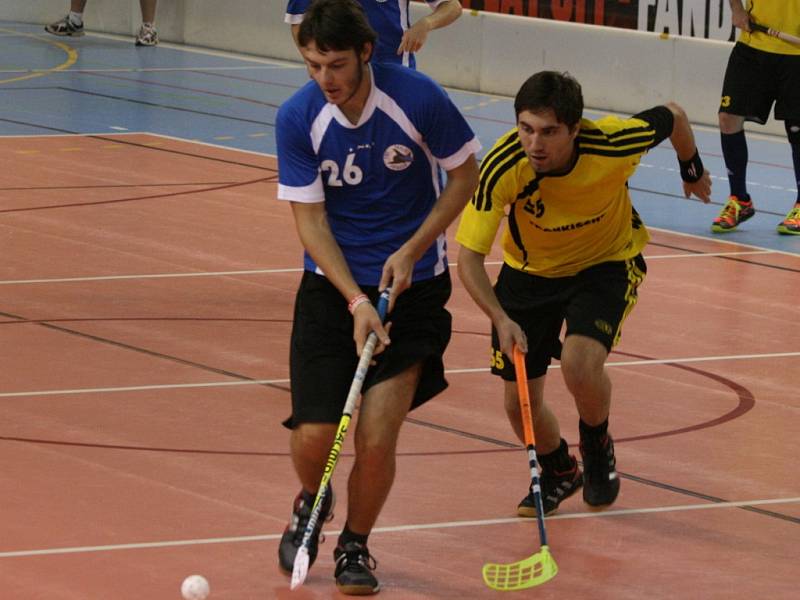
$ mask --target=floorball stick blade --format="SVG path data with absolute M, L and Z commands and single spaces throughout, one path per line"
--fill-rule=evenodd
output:
M 293 565 L 293 569 L 290 588 L 294 590 L 303 584 L 307 575 L 309 567 L 309 556 L 307 548 L 303 546 L 298 549 Z
M 547 546 L 542 546 L 540 552 L 518 562 L 507 564 L 489 563 L 484 565 L 482 573 L 485 584 L 492 589 L 499 591 L 516 591 L 540 585 L 555 577 L 558 571 L 558 567 Z

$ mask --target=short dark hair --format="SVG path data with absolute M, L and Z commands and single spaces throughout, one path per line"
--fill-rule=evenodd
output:
M 562 73 L 554 71 L 540 71 L 528 78 L 523 84 L 516 95 L 514 103 L 515 112 L 517 116 L 523 111 L 527 110 L 536 113 L 552 108 L 558 121 L 565 124 L 570 128 L 579 123 L 583 112 L 583 100 L 581 87 L 577 80 L 568 73 Z
M 306 46 L 313 40 L 320 51 L 327 52 L 331 50 L 340 51 L 353 49 L 360 54 L 368 42 L 374 47 L 377 35 L 370 25 L 362 6 L 354 0 L 315 0 L 306 12 L 298 30 L 298 44 L 302 47 Z

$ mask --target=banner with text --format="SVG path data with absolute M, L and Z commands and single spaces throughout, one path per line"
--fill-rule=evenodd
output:
M 517 15 L 615 27 L 719 40 L 733 40 L 735 35 L 730 6 L 728 0 L 460 0 L 464 8 Z

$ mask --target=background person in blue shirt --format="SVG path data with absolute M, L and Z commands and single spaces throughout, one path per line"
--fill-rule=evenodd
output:
M 459 0 L 425 0 L 433 12 L 410 25 L 410 0 L 358 0 L 364 9 L 371 27 L 376 31 L 378 38 L 373 51 L 372 62 L 395 62 L 412 68 L 416 67 L 414 53 L 419 51 L 425 43 L 429 32 L 446 26 L 457 20 L 463 11 Z M 299 25 L 312 0 L 288 0 L 285 18 L 285 22 L 292 25 L 292 32 L 296 42 Z
M 354 438 L 356 458 L 349 478 L 347 520 L 334 552 L 336 585 L 345 594 L 370 594 L 380 590 L 366 541 L 391 488 L 395 470 L 395 451 L 399 430 L 408 411 L 446 389 L 442 357 L 451 334 L 451 318 L 444 306 L 452 292 L 446 254 L 445 229 L 467 204 L 477 184 L 479 142 L 444 90 L 426 75 L 395 64 L 370 64 L 376 36 L 356 0 L 316 0 L 308 10 L 298 32 L 299 46 L 312 80 L 282 105 L 276 119 L 279 177 L 278 199 L 290 201 L 299 237 L 305 249 L 304 272 L 296 298 L 290 353 L 292 389 L 291 454 L 302 488 L 294 502 L 293 517 L 280 542 L 279 563 L 284 571 L 291 572 L 360 354 L 369 332 L 376 331 L 379 341 L 375 363 L 367 375 Z M 390 284 L 389 325 L 384 329 L 373 305 L 380 289 Z M 332 506 L 327 499 L 308 552 L 315 559 L 320 529 Z M 440 166 L 448 173 L 444 186 Z

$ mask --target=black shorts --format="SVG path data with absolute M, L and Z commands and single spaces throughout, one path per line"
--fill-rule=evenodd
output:
M 791 120 L 800 119 L 800 55 L 788 55 L 762 51 L 741 43 L 736 43 L 730 55 L 725 74 L 719 111 L 743 117 L 747 120 L 763 124 L 767 122 L 773 103 L 775 103 L 775 119 L 780 120 Z
M 643 257 L 639 255 L 630 260 L 601 263 L 569 277 L 547 278 L 518 271 L 504 264 L 495 286 L 495 292 L 500 303 L 511 319 L 520 325 L 527 337 L 526 369 L 529 380 L 544 375 L 552 358 L 560 358 L 561 347 L 560 334 L 564 320 L 567 324 L 566 335 L 579 334 L 597 340 L 609 350 L 619 341 L 623 321 L 633 308 L 638 298 L 637 290 L 646 275 L 646 265 Z M 491 372 L 509 382 L 516 379 L 512 360 L 500 351 L 497 331 L 492 327 Z
M 324 423 L 338 423 L 358 364 L 353 332 L 353 319 L 348 310 L 346 301 L 326 277 L 305 271 L 296 298 L 290 352 L 292 414 L 283 424 L 290 428 L 306 422 Z M 361 392 L 366 392 L 372 385 L 395 376 L 418 363 L 422 364 L 421 376 L 412 404 L 412 410 L 447 388 L 442 358 L 451 336 L 451 314 L 444 308 L 453 288 L 447 272 L 436 277 L 415 283 L 398 297 L 393 312 L 386 318 L 393 323 L 390 332 L 391 344 L 375 358 L 376 365 L 370 367 Z M 361 287 L 375 304 L 378 296 L 377 287 Z

